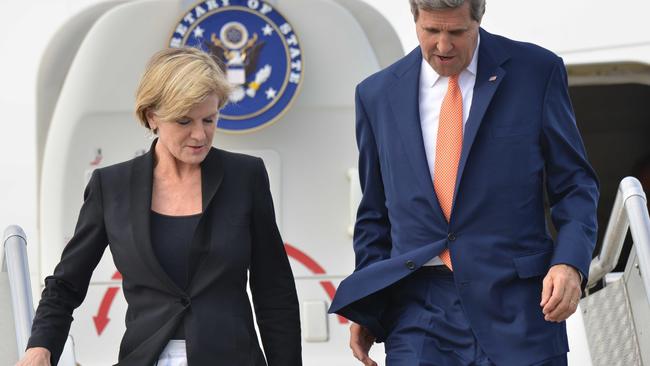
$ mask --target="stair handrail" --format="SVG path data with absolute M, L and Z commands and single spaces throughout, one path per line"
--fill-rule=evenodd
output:
M 626 177 L 620 183 L 599 255 L 591 261 L 590 271 L 587 288 L 591 288 L 599 282 L 605 275 L 613 270 L 618 262 L 628 229 L 630 230 L 639 263 L 639 268 L 648 300 L 650 304 L 650 217 L 648 211 L 646 195 L 639 180 L 633 177 Z
M 34 317 L 34 311 L 26 246 L 27 244 L 26 235 L 21 227 L 16 225 L 11 225 L 5 229 L 3 237 L 3 246 L 4 254 L 1 266 L 1 270 L 8 273 L 16 335 L 16 341 L 19 359 L 23 357 L 31 331 L 32 321 Z

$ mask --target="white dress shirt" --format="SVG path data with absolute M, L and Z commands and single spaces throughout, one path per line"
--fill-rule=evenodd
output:
M 419 85 L 419 109 L 420 119 L 425 151 L 431 178 L 431 184 L 433 185 L 437 137 L 441 105 L 447 92 L 449 77 L 441 76 L 422 58 Z M 471 106 L 477 70 L 478 50 L 480 42 L 480 35 L 470 63 L 459 75 L 459 84 L 461 91 L 463 103 L 463 131 L 466 124 Z M 441 259 L 437 255 L 424 265 L 443 265 Z

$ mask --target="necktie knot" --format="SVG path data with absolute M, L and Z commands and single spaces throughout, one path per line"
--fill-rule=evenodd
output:
M 448 90 L 452 90 L 450 89 L 454 88 L 458 87 L 459 81 L 459 74 L 457 74 L 449 77 L 449 78 Z

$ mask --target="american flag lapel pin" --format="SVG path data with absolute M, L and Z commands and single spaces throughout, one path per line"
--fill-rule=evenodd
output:
M 491 82 L 495 81 L 497 78 L 497 77 L 498 76 L 494 75 L 490 77 L 489 80 Z

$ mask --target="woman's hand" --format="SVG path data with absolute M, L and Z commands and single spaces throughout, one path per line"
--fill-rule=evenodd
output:
M 41 347 L 34 347 L 26 350 L 24 357 L 14 366 L 51 366 L 50 359 L 51 354 L 49 350 L 45 348 Z

